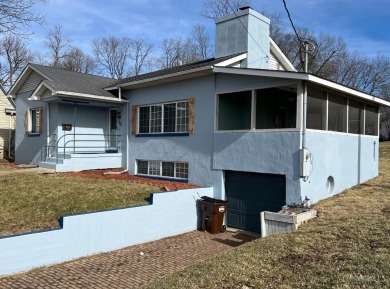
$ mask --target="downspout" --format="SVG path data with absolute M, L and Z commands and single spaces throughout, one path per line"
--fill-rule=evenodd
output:
M 12 118 L 12 112 L 9 116 L 9 133 L 8 148 L 8 158 L 11 158 L 11 134 Z
M 300 163 L 300 176 L 305 182 L 309 179 L 311 166 L 312 157 L 311 153 L 307 147 L 307 89 L 307 81 L 302 81 L 303 101 L 303 107 L 302 111 L 303 115 L 302 118 L 302 145 L 300 155 L 301 160 Z M 308 74 L 308 57 L 309 41 L 304 41 L 305 54 L 304 73 Z
M 303 80 L 302 84 L 303 90 L 303 120 L 302 143 L 302 149 L 306 149 L 306 141 L 307 135 L 306 131 L 307 113 L 307 82 Z M 304 44 L 305 54 L 304 69 L 304 73 L 308 74 L 308 56 L 309 42 L 305 40 Z

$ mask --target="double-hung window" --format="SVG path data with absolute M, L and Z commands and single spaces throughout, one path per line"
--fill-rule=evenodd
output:
M 30 134 L 40 134 L 42 131 L 42 108 L 33 108 L 26 111 L 25 122 L 25 128 L 27 133 Z
M 190 116 L 189 109 L 189 101 L 181 101 L 179 102 L 175 102 L 151 105 L 144 106 L 140 106 L 138 112 L 139 117 L 138 122 L 138 134 L 176 133 L 185 133 L 189 132 L 189 121 Z

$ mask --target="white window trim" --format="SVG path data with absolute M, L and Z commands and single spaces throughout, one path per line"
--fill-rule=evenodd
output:
M 33 133 L 33 125 L 32 127 L 33 121 L 32 122 L 33 118 L 32 116 L 33 112 L 34 111 L 42 113 L 43 111 L 41 107 L 38 107 L 34 108 L 29 108 L 28 111 L 28 134 L 33 135 L 40 135 L 40 118 L 43 116 L 36 117 L 36 123 L 35 130 Z
M 259 86 L 247 88 L 238 89 L 234 90 L 230 90 L 218 91 L 215 95 L 215 106 L 214 129 L 214 133 L 221 133 L 244 132 L 252 132 L 275 131 L 294 131 L 299 130 L 298 124 L 301 123 L 298 121 L 299 115 L 299 110 L 296 111 L 296 122 L 294 128 L 284 128 L 262 129 L 256 129 L 256 108 L 257 90 L 265 89 L 270 88 L 278 88 L 289 85 L 297 85 L 297 95 L 296 93 L 297 101 L 297 107 L 300 100 L 300 84 L 296 82 L 286 81 L 278 82 L 266 84 Z M 219 125 L 218 121 L 219 117 L 219 101 L 220 95 L 232 93 L 244 92 L 247 91 L 251 91 L 251 122 L 250 129 L 234 130 L 218 130 Z
M 189 118 L 189 100 L 187 99 L 185 100 L 181 100 L 169 102 L 160 103 L 143 105 L 137 106 L 137 124 L 136 131 L 137 129 L 137 134 L 143 135 L 144 134 L 168 134 L 173 133 L 171 134 L 188 133 L 189 131 L 188 129 L 189 121 L 188 119 L 187 123 L 187 131 L 177 131 L 177 118 L 178 114 L 177 111 L 178 103 L 186 102 L 187 104 L 187 111 L 188 109 L 187 117 Z M 166 104 L 174 104 L 176 105 L 175 110 L 176 108 L 175 125 L 175 132 L 164 132 L 164 105 L 168 105 Z M 161 132 L 151 132 L 151 107 L 154 106 L 161 106 Z M 149 107 L 149 132 L 140 132 L 140 109 L 144 107 Z
M 141 176 L 145 176 L 161 178 L 173 179 L 182 180 L 189 180 L 189 166 L 188 162 L 173 161 L 155 160 L 151 160 L 140 159 L 136 160 L 136 174 Z M 174 165 L 174 177 L 167 176 L 163 176 L 162 173 L 162 165 L 163 161 L 165 163 L 173 163 Z M 177 177 L 176 166 L 178 164 L 186 164 L 187 166 L 187 178 L 183 178 Z M 159 171 L 160 173 L 161 174 L 157 175 L 150 174 L 150 162 L 159 162 Z M 138 172 L 138 161 L 142 161 L 147 162 L 147 174 L 143 174 Z

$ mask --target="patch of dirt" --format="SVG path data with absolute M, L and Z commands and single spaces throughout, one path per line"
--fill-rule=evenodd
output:
M 381 210 L 382 212 L 382 213 L 386 214 L 390 214 L 390 207 L 386 207 Z
M 0 160 L 0 166 L 10 169 L 17 169 L 19 168 L 18 165 L 17 165 L 13 163 L 9 163 L 8 161 L 4 160 Z
M 112 174 L 105 175 L 104 173 L 111 172 L 119 172 L 124 169 L 106 169 L 104 170 L 89 170 L 85 171 L 75 172 L 59 173 L 62 175 L 74 176 L 87 178 L 100 179 L 107 179 L 127 181 L 138 183 L 154 185 L 159 187 L 163 191 L 170 191 L 184 189 L 194 188 L 198 188 L 200 186 L 193 184 L 186 183 L 184 182 L 170 181 L 148 178 L 138 176 L 130 175 L 126 172 L 126 173 L 116 175 Z

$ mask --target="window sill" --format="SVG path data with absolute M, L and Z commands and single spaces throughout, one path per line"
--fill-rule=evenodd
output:
M 27 133 L 27 136 L 30 137 L 39 137 L 40 135 L 40 133 Z
M 188 183 L 188 179 L 183 179 L 170 177 L 166 177 L 156 176 L 140 174 L 136 174 L 136 176 L 146 178 L 161 180 L 167 181 L 171 181 L 184 183 Z
M 135 137 L 174 137 L 183 136 L 187 136 L 191 135 L 187 132 L 183 133 L 158 133 L 140 134 L 136 134 Z

